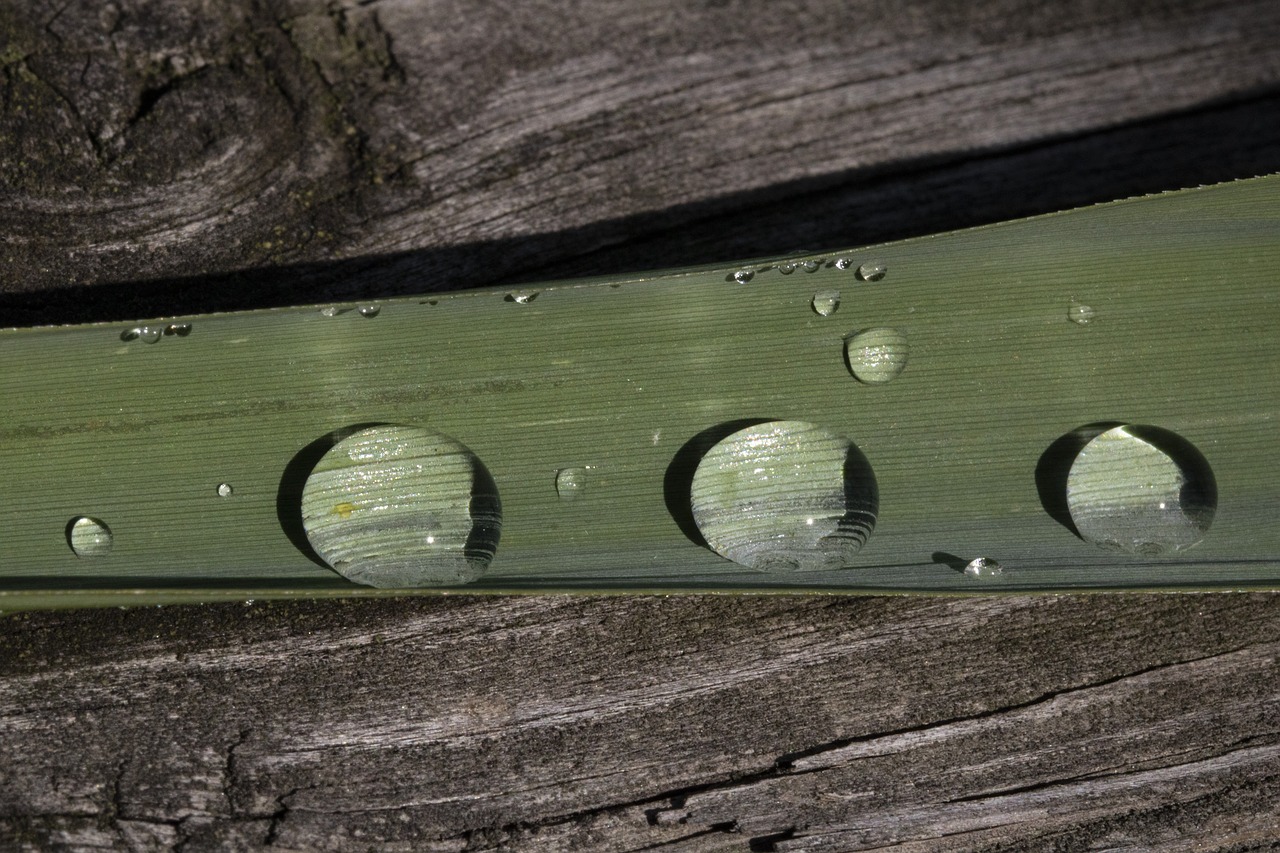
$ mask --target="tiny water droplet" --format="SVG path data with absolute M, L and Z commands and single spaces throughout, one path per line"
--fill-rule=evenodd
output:
M 907 365 L 909 348 L 906 336 L 900 331 L 890 328 L 871 328 L 857 332 L 846 341 L 845 351 L 847 364 L 854 377 L 865 384 L 883 384 L 891 381 L 901 374 Z
M 795 421 L 773 421 L 737 430 L 714 445 L 699 461 L 690 490 L 692 515 L 699 530 L 713 551 L 741 565 L 763 571 L 782 571 L 838 569 L 849 565 L 874 528 L 878 509 L 878 495 L 875 477 L 864 455 L 845 437 L 810 423 Z
M 887 275 L 887 267 L 885 263 L 877 260 L 873 260 L 864 263 L 859 266 L 856 272 L 856 276 L 861 280 L 869 282 L 874 282 L 882 280 Z
M 737 271 L 733 275 L 733 279 L 740 284 L 744 284 L 750 282 L 754 276 L 754 272 L 747 269 L 742 269 Z
M 841 296 L 840 291 L 820 291 L 814 295 L 811 301 L 812 309 L 819 315 L 824 317 L 831 316 L 839 309 Z
M 524 305 L 533 302 L 539 294 L 538 291 L 530 290 L 524 290 L 511 292 L 503 299 L 506 301 Z
M 1067 476 L 1067 505 L 1074 525 L 1082 538 L 1109 550 L 1151 556 L 1184 550 L 1198 544 L 1209 530 L 1217 508 L 1217 485 L 1208 462 L 1196 447 L 1177 434 L 1161 428 L 1142 425 L 1125 425 L 1106 430 L 1087 443 L 1074 458 Z
M 587 470 L 583 467 L 571 467 L 558 470 L 555 479 L 555 486 L 558 496 L 563 500 L 574 500 L 582 493 L 586 485 Z
M 777 267 L 780 272 L 785 275 L 790 275 L 796 270 L 796 266 L 793 262 L 781 262 Z
M 367 305 L 359 308 L 358 313 L 364 317 L 369 318 L 373 318 L 379 315 L 381 308 L 379 305 Z
M 1068 317 L 1070 321 L 1079 325 L 1086 325 L 1094 319 L 1095 315 L 1095 311 L 1091 306 L 1080 303 L 1073 300 L 1069 305 L 1068 312 Z
M 327 306 L 320 309 L 320 314 L 326 317 L 335 317 L 348 312 L 352 308 L 341 306 Z
M 487 570 L 498 545 L 503 517 L 496 484 L 481 461 L 466 447 L 450 437 L 417 427 L 385 425 L 363 429 L 336 443 L 316 464 L 304 484 L 301 503 L 303 527 L 315 552 L 344 577 L 355 582 L 382 588 L 401 588 L 461 584 L 476 580 Z
M 113 534 L 107 525 L 100 520 L 85 516 L 74 518 L 68 525 L 67 530 L 68 543 L 75 554 L 80 557 L 94 557 L 105 556 L 111 551 L 113 544 Z
M 853 264 L 853 259 L 846 257 L 841 257 L 834 262 L 837 269 L 844 270 L 849 269 Z
M 233 495 L 234 490 L 232 485 L 224 482 L 219 484 L 216 489 L 217 495 L 221 497 L 229 497 Z
M 155 343 L 160 340 L 163 333 L 163 328 L 158 326 L 140 326 L 129 329 L 120 335 L 122 341 L 127 341 L 140 340 L 146 343 Z
M 986 557 L 978 557 L 969 562 L 964 568 L 964 573 L 969 576 L 983 578 L 998 576 L 1003 574 L 1003 568 L 996 560 Z
M 800 262 L 801 268 L 806 272 L 811 273 L 817 271 L 821 265 L 817 260 L 809 259 Z

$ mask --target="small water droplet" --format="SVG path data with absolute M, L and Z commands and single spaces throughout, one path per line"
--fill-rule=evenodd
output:
M 587 469 L 583 467 L 571 467 L 558 470 L 555 479 L 555 486 L 558 496 L 563 500 L 574 500 L 582 493 L 586 486 Z
M 836 268 L 843 270 L 849 269 L 853 264 L 853 259 L 846 257 L 841 257 L 836 260 L 835 263 Z
M 790 275 L 796 270 L 796 266 L 793 262 L 781 262 L 777 267 L 780 272 L 785 275 Z
M 82 516 L 73 519 L 68 525 L 67 530 L 68 543 L 75 554 L 80 557 L 98 557 L 107 555 L 113 547 L 113 535 L 106 523 L 92 517 Z
M 856 272 L 856 276 L 861 280 L 869 282 L 874 282 L 882 280 L 887 275 L 887 267 L 885 263 L 877 260 L 873 260 L 864 263 L 859 266 Z
M 969 576 L 973 577 L 984 578 L 998 576 L 1003 574 L 1003 568 L 996 560 L 986 557 L 977 557 L 968 563 L 964 568 L 964 573 Z
M 173 336 L 186 337 L 192 332 L 192 325 L 189 323 L 168 324 L 164 329 L 163 334 L 167 336 Z
M 326 317 L 335 317 L 348 312 L 352 308 L 341 306 L 327 306 L 320 309 L 320 314 Z
M 754 272 L 747 269 L 742 269 L 737 271 L 733 274 L 733 278 L 737 283 L 744 284 L 750 282 L 754 276 Z
M 359 308 L 358 313 L 366 318 L 373 318 L 379 315 L 381 308 L 379 305 L 367 305 Z
M 800 262 L 801 268 L 806 272 L 811 273 L 817 271 L 821 265 L 817 260 L 809 259 Z
M 216 489 L 217 495 L 224 498 L 232 496 L 234 492 L 233 485 L 224 482 L 219 484 Z
M 836 312 L 840 305 L 841 295 L 839 291 L 820 291 L 814 295 L 811 301 L 812 309 L 821 316 L 825 317 L 830 316 Z
M 127 341 L 140 340 L 146 343 L 154 343 L 160 340 L 163 333 L 163 328 L 158 326 L 138 326 L 130 329 L 122 333 L 120 337 L 122 341 Z
M 513 291 L 503 298 L 506 301 L 518 304 L 529 304 L 535 300 L 540 292 L 533 290 Z
M 890 328 L 869 328 L 856 333 L 846 341 L 845 353 L 848 367 L 856 379 L 867 384 L 883 384 L 891 381 L 901 374 L 907 365 L 909 348 L 906 336 L 900 331 Z
M 1068 312 L 1068 317 L 1070 321 L 1079 325 L 1086 325 L 1094 319 L 1095 315 L 1094 309 L 1090 306 L 1073 300 L 1069 305 Z
M 1067 476 L 1067 505 L 1074 525 L 1083 539 L 1110 550 L 1150 556 L 1184 550 L 1200 542 L 1208 531 L 1217 508 L 1217 486 L 1209 463 L 1194 445 L 1170 430 L 1144 425 L 1123 425 L 1104 431 L 1087 443 L 1074 458 Z
M 878 507 L 876 480 L 865 457 L 847 438 L 818 426 L 800 421 L 773 421 L 738 430 L 715 444 L 699 461 L 690 490 L 692 514 L 697 527 L 713 551 L 739 564 L 762 571 L 781 571 L 838 569 L 849 565 L 874 528 Z
M 316 464 L 302 487 L 302 519 L 309 543 L 324 561 L 349 580 L 376 587 L 399 588 L 461 584 L 476 580 L 486 571 L 498 546 L 502 516 L 497 488 L 483 463 L 468 448 L 450 437 L 417 427 L 386 425 L 363 429 L 336 443 Z

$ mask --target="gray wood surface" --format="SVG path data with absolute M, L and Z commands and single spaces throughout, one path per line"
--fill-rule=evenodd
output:
M 1271 2 L 925 3 L 830 2 L 571 3 L 336 2 L 96 3 L 10 3 L 0 9 L 0 316 L 5 325 L 115 319 L 415 292 L 690 263 L 899 238 L 1151 192 L 1280 170 L 1280 10 Z M 0 850 L 742 850 L 1273 849 L 1280 844 L 1280 595 L 1215 595 L 942 599 L 740 598 L 477 598 L 264 604 L 27 614 L 0 619 Z

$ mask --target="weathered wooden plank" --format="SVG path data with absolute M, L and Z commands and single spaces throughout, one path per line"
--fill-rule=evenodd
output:
M 1200 596 L 946 600 L 516 599 L 284 604 L 17 616 L 4 621 L 3 745 L 5 829 L 43 847 L 62 832 L 115 845 L 138 828 L 209 845 L 231 836 L 296 849 L 358 850 L 375 838 L 416 849 L 477 847 L 630 849 L 690 837 L 688 849 L 747 848 L 854 849 L 921 840 L 961 849 L 1076 839 L 1080 845 L 1140 837 L 1148 828 L 1192 833 L 1201 814 L 1223 839 L 1261 838 L 1274 829 L 1280 694 L 1275 676 L 1280 620 L 1275 596 Z

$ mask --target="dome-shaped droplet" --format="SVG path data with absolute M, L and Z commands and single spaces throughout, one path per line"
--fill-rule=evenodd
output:
M 336 443 L 316 464 L 303 487 L 301 504 L 304 530 L 316 553 L 347 579 L 374 587 L 397 588 L 461 584 L 476 580 L 488 567 L 498 543 L 501 526 L 501 507 L 496 486 L 481 461 L 466 447 L 452 438 L 417 427 L 386 425 L 363 429 Z
M 859 266 L 856 272 L 856 276 L 861 280 L 869 282 L 874 282 L 882 280 L 887 275 L 887 266 L 884 262 L 877 260 L 873 260 L 864 263 Z
M 821 264 L 817 260 L 811 259 L 806 259 L 799 262 L 800 267 L 806 272 L 812 273 L 818 270 Z
M 1078 325 L 1087 325 L 1095 318 L 1095 310 L 1090 306 L 1073 300 L 1069 303 L 1068 310 L 1068 319 L 1072 322 Z
M 1183 550 L 1200 542 L 1211 525 L 1217 506 L 1217 486 L 1208 461 L 1192 444 L 1171 431 L 1151 426 L 1123 425 L 1104 431 L 1086 444 L 1073 460 L 1067 478 L 1067 506 L 1076 529 L 1083 538 L 1108 549 L 1136 554 L 1153 555 Z
M 773 421 L 738 430 L 717 443 L 702 457 L 694 474 L 690 491 L 693 520 L 710 547 L 721 555 L 744 566 L 763 571 L 782 571 L 836 569 L 849 565 L 874 528 L 878 509 L 878 495 L 874 475 L 865 457 L 847 438 L 818 426 L 800 421 Z
M 847 366 L 856 379 L 867 384 L 883 384 L 891 381 L 901 374 L 907 365 L 909 348 L 905 334 L 893 328 L 869 328 L 856 333 L 846 341 L 846 354 Z
M 732 274 L 733 279 L 740 284 L 744 284 L 750 282 L 754 277 L 754 272 L 749 269 L 741 269 Z
M 840 305 L 841 295 L 839 291 L 820 291 L 814 295 L 811 301 L 811 306 L 815 313 L 825 317 L 830 316 L 836 312 Z
M 964 568 L 964 573 L 970 577 L 983 578 L 995 577 L 1003 574 L 1003 567 L 994 559 L 987 557 L 977 557 L 969 562 Z
M 563 500 L 574 500 L 579 497 L 586 487 L 587 471 L 585 467 L 571 467 L 558 470 L 555 477 L 555 486 L 558 496 Z
M 230 483 L 222 482 L 216 488 L 216 494 L 221 497 L 231 497 L 234 493 L 234 488 Z
M 113 544 L 113 535 L 106 523 L 98 519 L 85 516 L 74 518 L 67 526 L 67 542 L 78 557 L 103 557 L 111 551 Z

